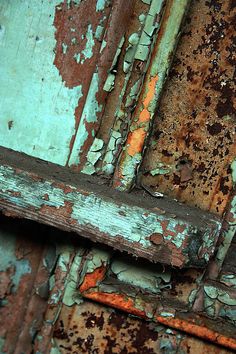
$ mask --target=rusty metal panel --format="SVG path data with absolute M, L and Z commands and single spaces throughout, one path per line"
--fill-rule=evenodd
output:
M 70 165 L 74 169 L 89 174 L 101 174 L 111 178 L 115 169 L 113 186 L 127 190 L 134 182 L 154 196 L 158 192 L 225 217 L 217 247 L 218 251 L 205 273 L 193 269 L 180 271 L 162 266 L 152 269 L 139 261 L 136 265 L 109 250 L 90 250 L 90 244 L 75 244 L 66 236 L 70 246 L 59 243 L 56 248 L 45 243 L 30 241 L 26 235 L 20 236 L 9 226 L 6 233 L 1 222 L 2 256 L 0 279 L 1 320 L 7 318 L 5 327 L 1 328 L 0 349 L 3 353 L 38 353 L 99 352 L 101 343 L 105 352 L 138 352 L 140 346 L 144 353 L 197 352 L 223 353 L 227 351 L 176 332 L 177 329 L 231 348 L 235 348 L 235 262 L 233 257 L 235 246 L 235 195 L 232 191 L 235 181 L 235 108 L 233 96 L 235 90 L 233 53 L 235 6 L 234 1 L 192 1 L 169 80 L 160 101 L 160 95 L 187 8 L 188 1 L 88 1 L 21 2 L 19 8 L 14 1 L 3 1 L 0 6 L 0 44 L 4 51 L 2 99 L 0 144 L 63 165 Z M 153 321 L 151 325 L 90 303 L 86 300 L 82 305 L 81 295 Z M 32 225 L 26 231 L 27 236 L 48 237 L 49 229 Z M 46 102 L 51 102 L 50 113 L 35 108 L 46 96 Z M 155 73 L 151 70 L 157 59 L 163 56 L 168 60 Z M 163 54 L 163 43 L 168 39 L 166 27 L 173 36 L 168 52 Z M 17 35 L 21 19 L 25 19 L 24 35 Z M 146 113 L 144 121 L 137 119 L 136 112 Z M 46 78 L 40 74 L 46 66 L 50 74 Z M 147 151 L 140 167 L 141 156 L 134 154 Z M 32 109 L 41 115 L 32 120 Z M 154 321 L 176 328 L 165 329 Z M 154 130 L 151 137 L 149 128 L 154 119 Z M 178 20 L 172 32 L 173 19 L 176 15 Z M 133 277 L 142 265 L 140 277 Z M 33 87 L 35 95 L 27 91 L 28 86 Z M 127 344 L 123 338 L 128 335 L 132 337 Z M 130 151 L 135 158 L 128 164 Z M 27 70 L 29 66 L 34 75 L 29 76 Z M 113 318 L 120 323 L 112 327 Z M 76 334 L 78 324 L 83 331 Z M 23 106 L 30 96 L 29 106 Z M 20 80 L 14 80 L 14 73 Z M 6 72 L 11 79 L 8 83 Z M 16 224 L 21 231 L 21 223 Z M 97 333 L 96 324 L 101 333 Z
M 5 290 L 1 295 L 1 319 L 6 316 L 10 319 L 1 330 L 1 353 L 32 353 L 30 352 L 48 353 L 87 352 L 91 352 L 101 345 L 104 345 L 104 353 L 109 352 L 113 345 L 119 352 L 119 348 L 136 350 L 136 339 L 141 347 L 152 353 L 162 353 L 173 348 L 174 353 L 177 346 L 183 347 L 183 352 L 187 352 L 189 345 L 194 350 L 198 348 L 208 348 L 214 352 L 227 352 L 226 350 L 204 343 L 158 324 L 148 324 L 136 319 L 130 319 L 125 316 L 103 307 L 83 302 L 78 290 L 78 284 L 83 292 L 96 291 L 96 284 L 90 281 L 88 275 L 98 267 L 95 281 L 106 275 L 102 269 L 109 261 L 109 251 L 103 250 L 93 252 L 95 259 L 91 257 L 88 244 L 79 244 L 71 239 L 69 244 L 65 242 L 64 233 L 27 222 L 15 221 L 15 232 L 11 220 L 1 217 L 1 224 L 2 236 L 1 251 L 5 253 L 5 267 L 2 271 L 0 278 Z M 173 327 L 170 304 L 168 297 L 173 297 L 175 310 L 182 304 L 188 303 L 191 292 L 196 289 L 198 272 L 191 281 L 192 274 L 185 271 L 179 275 L 180 283 L 178 283 L 178 274 L 173 275 L 176 285 L 166 270 L 160 269 L 160 281 L 147 263 L 147 270 L 143 272 L 146 288 L 142 285 L 138 294 L 138 288 L 134 278 L 128 291 L 125 285 L 127 279 L 131 280 L 131 273 L 127 274 L 126 281 L 124 272 L 119 284 L 120 289 L 117 294 L 126 294 L 126 311 L 133 313 L 127 296 L 132 296 L 132 286 L 136 301 L 134 314 L 143 316 L 142 311 L 146 311 L 150 321 L 152 309 L 150 303 L 143 307 L 145 297 L 148 302 L 157 295 L 164 290 L 167 308 L 162 307 L 162 318 L 157 318 L 160 324 L 163 319 Z M 220 328 L 224 333 L 225 338 L 214 330 L 214 324 L 219 331 L 219 322 L 209 323 L 202 318 L 200 323 L 197 327 L 197 318 L 192 326 L 192 335 L 197 335 L 196 330 L 203 329 L 205 337 L 221 344 L 226 345 L 223 341 L 228 336 L 228 344 L 232 349 L 234 330 L 230 334 L 230 327 L 225 327 L 222 321 Z M 113 274 L 122 275 L 122 260 L 116 256 L 111 264 L 111 272 L 103 286 L 103 290 L 112 294 L 115 284 L 112 280 Z M 135 340 L 121 341 L 125 334 L 131 333 L 133 327 L 147 332 L 142 336 L 138 330 L 134 329 Z M 181 324 L 192 322 L 184 317 L 175 325 L 182 330 L 186 330 Z M 15 275 L 19 275 L 19 281 L 18 290 L 14 293 Z M 113 321 L 119 321 L 119 329 L 113 328 Z M 142 277 L 137 277 L 136 281 L 144 282 Z M 153 301 L 160 304 L 160 296 Z M 100 335 L 96 330 L 96 324 L 100 330 Z M 124 310 L 124 307 L 120 301 L 120 308 Z M 152 282 L 154 278 L 159 287 Z M 115 306 L 114 297 L 111 306 Z M 15 327 L 11 326 L 14 318 Z M 8 241 L 8 247 L 3 243 Z M 170 313 L 164 314 L 164 309 Z M 12 274 L 8 273 L 12 267 Z M 22 327 L 22 318 L 25 322 Z M 50 239 L 50 244 L 45 241 Z M 209 334 L 214 337 L 208 338 Z M 85 283 L 83 277 L 87 278 Z M 184 279 L 188 280 L 183 284 Z M 130 267 L 126 269 L 132 271 Z
M 142 168 L 143 175 L 142 179 L 143 183 L 168 195 L 183 201 L 222 215 L 224 211 L 232 188 L 232 181 L 230 165 L 235 159 L 235 80 L 234 38 L 235 24 L 235 6 L 234 1 L 201 1 L 192 2 L 170 74 L 170 77 L 157 112 L 155 116 L 155 124 L 153 134 L 150 140 L 146 156 Z

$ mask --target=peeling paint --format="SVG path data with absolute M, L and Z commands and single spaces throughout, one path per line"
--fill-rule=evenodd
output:
M 164 31 L 156 49 L 156 55 L 154 56 L 150 65 L 148 74 L 145 81 L 142 98 L 139 105 L 137 105 L 133 114 L 133 119 L 131 125 L 131 129 L 128 135 L 126 146 L 120 158 L 114 177 L 114 181 L 113 186 L 121 190 L 131 189 L 135 179 L 136 170 L 139 165 L 141 160 L 136 158 L 136 154 L 141 154 L 144 148 L 149 129 L 161 92 L 165 80 L 167 75 L 175 47 L 179 36 L 179 32 L 182 21 L 189 3 L 190 2 L 186 0 L 180 2 L 175 0 L 171 6 L 170 13 L 166 22 Z M 160 12 L 161 6 L 160 2 L 157 4 L 153 1 L 150 9 L 148 18 L 145 23 L 146 32 L 151 35 L 155 29 L 154 18 L 157 11 L 156 6 Z M 141 49 L 144 48 L 144 58 L 141 50 L 138 58 L 141 60 L 145 60 L 148 53 L 145 49 L 149 47 L 144 45 L 148 39 L 144 33 L 140 40 L 143 44 Z M 142 123 L 147 121 L 147 125 L 144 129 L 139 127 L 132 131 L 133 124 Z M 122 171 L 127 169 L 126 165 L 129 165 L 129 174 Z M 130 158 L 133 158 L 133 162 L 130 162 Z
M 153 198 L 149 199 L 149 208 L 143 208 L 139 202 L 139 196 L 134 203 L 125 203 L 119 199 L 124 197 L 118 191 L 115 198 L 110 195 L 110 190 L 107 186 L 103 186 L 105 197 L 91 191 L 91 183 L 86 192 L 83 186 L 80 192 L 78 183 L 74 186 L 68 185 L 56 185 L 52 182 L 40 178 L 36 180 L 24 171 L 15 172 L 14 168 L 0 165 L 1 188 L 1 200 L 16 205 L 26 210 L 33 209 L 37 216 L 49 215 L 57 226 L 63 219 L 63 226 L 78 232 L 84 231 L 86 237 L 88 231 L 93 239 L 109 243 L 118 248 L 121 242 L 116 241 L 122 239 L 122 248 L 134 252 L 145 257 L 155 256 L 156 260 L 167 262 L 180 267 L 189 263 L 202 266 L 213 252 L 221 224 L 213 215 L 202 213 L 198 210 L 188 208 L 188 216 L 184 206 L 176 202 L 175 213 L 171 210 L 168 211 L 168 200 L 159 200 L 160 205 L 154 203 Z M 163 234 L 163 242 L 154 247 L 151 239 L 154 234 Z M 47 163 L 46 169 L 48 173 L 50 168 Z M 197 211 L 198 220 L 194 217 Z M 30 211 L 31 217 L 35 214 Z M 9 190 L 9 182 L 12 188 Z M 135 249 L 134 244 L 139 246 Z M 163 251 L 167 252 L 164 257 Z M 34 168 L 31 163 L 31 170 Z M 43 197 L 47 194 L 47 199 Z
M 29 261 L 26 259 L 17 259 L 15 252 L 15 246 L 16 239 L 11 236 L 7 235 L 4 231 L 1 231 L 0 236 L 0 260 L 1 258 L 0 267 L 0 272 L 7 272 L 8 268 L 13 270 L 9 273 L 9 281 L 10 291 L 15 293 L 18 289 L 19 284 L 23 276 L 31 273 L 31 267 Z M 1 274 L 1 288 L 4 289 L 4 283 L 3 285 L 4 279 Z
M 90 175 L 94 174 L 96 172 L 96 168 L 95 166 L 97 162 L 101 157 L 102 155 L 102 151 L 104 144 L 103 140 L 96 138 L 95 138 L 91 147 L 87 155 L 87 161 L 84 168 L 83 168 L 82 172 L 87 174 Z
M 93 76 L 85 105 L 83 111 L 79 126 L 78 128 L 74 145 L 69 161 L 69 165 L 78 165 L 80 161 L 80 155 L 83 149 L 83 146 L 86 141 L 88 137 L 88 133 L 86 127 L 87 124 L 93 124 L 97 122 L 97 112 L 101 112 L 102 106 L 98 104 L 96 97 L 98 90 L 99 85 L 99 81 L 98 74 L 94 72 Z
M 234 324 L 236 324 L 236 319 L 235 315 L 236 311 L 236 290 L 227 289 L 226 287 L 219 287 L 222 285 L 215 283 L 211 284 L 204 284 L 204 291 L 205 294 L 204 299 L 204 309 L 209 316 L 214 317 L 218 317 L 226 318 Z
M 121 39 L 116 52 L 111 66 L 109 70 L 107 78 L 103 88 L 105 91 L 110 92 L 113 90 L 115 83 L 115 72 L 116 74 L 115 68 L 117 64 L 122 48 L 124 44 L 125 40 L 124 35 Z
M 231 164 L 231 170 L 232 172 L 231 171 L 232 178 L 234 185 L 236 182 L 236 158 Z
M 93 53 L 93 48 L 95 44 L 93 37 L 93 32 L 91 24 L 89 24 L 88 27 L 86 35 L 86 39 L 87 39 L 86 45 L 84 50 L 82 50 L 81 55 L 82 53 L 84 57 L 81 61 L 81 65 L 82 64 L 84 63 L 86 59 L 90 59 L 92 57 Z
M 82 257 L 86 250 L 82 249 L 77 252 L 77 253 L 74 258 L 73 262 L 70 268 L 66 286 L 62 302 L 67 306 L 71 306 L 76 303 L 79 304 L 82 300 L 78 293 L 77 288 L 78 283 L 79 279 L 80 269 L 81 265 Z
M 161 162 L 158 163 L 156 168 L 149 171 L 152 176 L 159 175 L 161 175 L 170 174 L 172 169 L 174 168 L 172 166 L 168 166 Z
M 161 265 L 158 272 L 158 265 L 155 266 L 155 270 L 151 270 L 146 267 L 146 269 L 141 265 L 137 264 L 133 265 L 123 261 L 118 258 L 113 261 L 111 265 L 111 269 L 114 274 L 121 281 L 125 283 L 131 284 L 132 286 L 136 286 L 147 291 L 155 293 L 160 293 L 162 288 L 163 289 L 167 287 L 171 287 L 170 281 L 171 279 L 171 275 L 170 271 L 163 272 L 163 268 Z
M 96 11 L 103 11 L 106 5 L 107 6 L 110 2 L 110 0 L 97 0 L 96 9 Z
M 54 50 L 56 43 L 54 36 L 55 30 L 53 23 L 55 8 L 60 2 L 55 0 L 48 2 L 11 2 L 5 0 L 1 2 L 1 34 L 5 30 L 1 43 L 1 52 L 2 56 L 0 72 L 1 79 L 0 94 L 4 99 L 0 105 L 0 145 L 49 161 L 62 165 L 65 165 L 70 149 L 70 140 L 74 132 L 74 112 L 82 96 L 82 86 L 78 85 L 72 88 L 68 88 L 53 63 L 54 59 Z M 9 117 L 14 123 L 10 131 L 8 127 Z M 67 51 L 66 43 L 63 42 L 63 50 Z M 58 134 L 50 134 L 53 130 Z M 25 24 L 22 29 L 22 20 Z

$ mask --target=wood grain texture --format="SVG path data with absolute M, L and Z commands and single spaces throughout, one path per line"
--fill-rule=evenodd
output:
M 98 241 L 109 245 L 113 247 L 153 261 L 180 267 L 189 266 L 204 267 L 214 251 L 215 246 L 221 226 L 220 220 L 215 216 L 196 209 L 187 207 L 176 201 L 165 198 L 157 199 L 138 191 L 127 194 L 111 190 L 109 186 L 102 180 L 71 172 L 69 169 L 52 164 L 1 148 L 0 153 L 0 208 L 5 212 L 37 221 L 67 230 L 76 232 L 94 241 Z

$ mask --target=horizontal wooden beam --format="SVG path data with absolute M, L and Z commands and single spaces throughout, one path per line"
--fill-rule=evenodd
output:
M 165 197 L 158 199 L 140 191 L 133 191 L 129 193 L 125 193 L 114 190 L 108 185 L 107 181 L 90 176 L 73 172 L 69 169 L 5 149 L 0 147 L 0 209 L 5 213 L 34 220 L 66 230 L 75 232 L 94 241 L 104 243 L 122 251 L 126 251 L 136 256 L 144 257 L 152 261 L 179 267 L 204 267 L 213 253 L 221 226 L 221 221 L 215 216 L 195 208 L 188 207 L 176 201 Z

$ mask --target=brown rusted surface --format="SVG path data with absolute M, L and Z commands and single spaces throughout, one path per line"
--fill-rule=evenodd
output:
M 236 115 L 235 106 L 235 78 L 234 74 L 235 64 L 234 54 L 235 6 L 234 1 L 209 1 L 201 0 L 192 2 L 182 37 L 179 44 L 170 77 L 163 95 L 160 106 L 155 118 L 155 127 L 142 168 L 143 174 L 143 183 L 172 197 L 177 198 L 189 204 L 196 205 L 204 209 L 209 209 L 221 215 L 224 211 L 232 186 L 230 164 L 235 156 L 235 119 Z M 162 172 L 151 175 L 151 171 L 162 167 Z
M 235 326 L 236 290 L 235 289 L 235 273 L 232 268 L 230 272 L 227 265 L 231 258 L 225 260 L 218 282 L 210 281 L 206 278 L 201 281 L 201 273 L 196 274 L 194 279 L 194 271 L 191 269 L 187 272 L 171 270 L 171 277 L 168 276 L 168 269 L 163 269 L 161 273 L 152 273 L 145 264 L 138 262 L 135 266 L 116 255 L 107 265 L 106 277 L 102 280 L 101 277 L 95 284 L 95 277 L 91 287 L 83 291 L 82 294 L 85 298 L 96 301 L 140 317 L 165 324 L 176 329 L 179 329 L 188 333 L 232 349 L 236 349 Z M 202 316 L 197 316 L 190 310 L 193 303 L 193 310 L 197 312 L 201 312 Z M 234 250 L 234 243 L 232 243 L 230 249 Z M 140 277 L 136 276 L 140 269 Z M 93 255 L 99 254 L 98 249 Z M 213 318 L 208 321 L 207 317 Z M 84 278 L 86 282 L 86 274 Z M 221 325 L 217 325 L 220 321 Z M 155 286 L 155 279 L 157 282 Z
M 33 340 L 43 321 L 43 314 L 46 308 L 46 300 L 48 296 L 49 288 L 49 284 L 50 264 L 45 264 L 45 260 L 51 248 L 44 244 L 42 234 L 46 231 L 43 227 L 32 223 L 14 220 L 14 224 L 8 219 L 1 216 L 1 259 L 0 264 L 1 268 L 8 262 L 11 266 L 0 274 L 1 293 L 0 300 L 0 317 L 1 321 L 0 336 L 3 341 L 3 345 L 1 348 L 1 353 L 31 353 Z M 53 263 L 53 249 L 51 255 Z
M 230 245 L 222 270 L 223 256 L 216 265 L 213 261 L 204 279 L 201 272 L 192 269 L 180 271 L 171 268 L 171 279 L 163 282 L 160 275 L 166 276 L 169 269 L 163 266 L 160 272 L 155 273 L 156 286 L 148 290 L 144 281 L 140 286 L 128 284 L 118 276 L 125 272 L 114 271 L 113 265 L 95 267 L 94 271 L 81 272 L 83 267 L 73 268 L 76 255 L 76 248 L 59 247 L 51 253 L 48 243 L 48 228 L 30 226 L 24 234 L 21 221 L 14 221 L 20 230 L 14 250 L 14 260 L 30 262 L 31 271 L 20 278 L 18 289 L 14 291 L 13 280 L 17 273 L 13 265 L 0 272 L 0 321 L 5 324 L 0 330 L 0 353 L 29 353 L 34 352 L 49 353 L 52 348 L 63 353 L 180 353 L 227 353 L 231 352 L 193 338 L 197 336 L 224 346 L 235 349 L 235 264 L 235 241 Z M 223 215 L 232 187 L 230 164 L 235 156 L 234 128 L 235 124 L 233 68 L 235 63 L 233 57 L 233 19 L 235 8 L 234 2 L 221 0 L 207 1 L 193 1 L 169 82 L 156 117 L 155 129 L 143 167 L 143 184 L 189 204 Z M 74 166 L 77 170 L 81 169 L 87 158 L 87 152 L 93 141 L 93 129 L 99 132 L 96 137 L 103 139 L 106 146 L 115 115 L 120 93 L 126 77 L 123 72 L 123 63 L 129 35 L 142 29 L 137 16 L 148 12 L 148 6 L 140 1 L 113 1 L 107 4 L 102 12 L 95 12 L 96 3 L 92 1 L 81 1 L 79 8 L 75 2 L 63 2 L 56 8 L 54 24 L 56 28 L 55 64 L 66 86 L 71 88 L 81 84 L 83 95 L 75 112 L 75 130 L 79 125 L 94 73 L 99 76 L 99 89 L 95 97 L 102 109 L 97 115 L 97 122 L 87 123 L 88 139 L 84 144 L 79 167 Z M 130 116 L 134 109 L 134 99 L 124 106 L 131 87 L 137 79 L 144 78 L 144 64 L 136 61 L 120 107 L 122 112 L 128 110 L 128 116 L 121 122 L 120 131 L 126 133 Z M 42 223 L 56 211 L 57 219 L 72 213 L 73 204 L 67 201 L 59 207 L 46 205 L 50 200 L 50 193 L 43 193 L 40 211 L 44 216 Z M 75 55 L 82 52 L 80 60 L 85 58 L 82 53 L 86 47 L 86 32 L 90 24 L 93 34 L 99 24 L 104 26 L 100 39 L 95 40 L 92 57 L 79 64 Z M 66 186 L 63 174 L 51 184 L 52 188 L 58 188 L 68 197 L 81 181 L 71 175 Z M 82 305 L 79 290 L 86 297 L 154 322 L 143 322 L 102 306 L 92 304 L 86 300 Z M 149 239 L 154 247 L 161 245 L 164 236 L 174 237 L 173 231 L 166 235 L 167 223 L 163 223 L 164 233 L 154 232 Z M 116 72 L 114 91 L 108 94 L 102 89 L 109 71 Z M 110 69 L 120 39 L 124 33 L 126 38 L 116 68 Z M 10 216 L 18 216 L 17 207 L 4 202 L 4 213 Z M 10 188 L 7 192 L 15 200 L 20 199 L 24 191 L 16 191 Z M 145 274 L 140 258 L 132 274 Z M 28 170 L 34 183 L 43 182 L 43 178 L 32 173 L 30 163 Z M 75 277 L 69 301 L 64 296 L 69 287 L 72 275 Z M 228 223 L 234 224 L 234 217 L 229 210 L 224 227 L 227 232 Z M 22 216 L 33 217 L 35 210 L 32 205 Z M 119 235 L 116 240 L 120 248 L 124 249 L 124 240 Z M 194 303 L 193 310 L 203 312 L 199 317 L 188 311 Z M 67 229 L 72 230 L 76 220 L 72 218 L 68 222 Z M 163 247 L 160 252 L 162 261 L 166 263 L 167 256 Z M 17 160 L 16 176 L 21 173 L 21 160 Z M 137 193 L 141 205 L 146 198 L 145 194 Z M 170 244 L 171 256 L 176 253 L 176 245 Z M 36 242 L 28 239 L 33 233 L 41 242 Z M 82 194 L 86 197 L 91 192 L 82 186 Z M 103 39 L 108 43 L 99 54 Z M 56 166 L 50 176 L 59 176 Z M 7 123 L 10 131 L 14 125 L 10 119 Z M 182 332 L 163 327 L 160 322 Z M 71 150 L 74 145 L 75 136 L 71 138 Z M 61 236 L 71 244 L 66 233 Z M 221 238 L 218 245 L 230 240 Z M 157 210 L 158 200 L 152 198 Z M 44 172 L 50 170 L 50 166 L 45 165 Z M 135 148 L 139 147 L 140 141 L 136 140 Z M 178 227 L 179 234 L 183 233 L 183 228 Z M 174 257 L 174 266 L 180 261 Z M 121 210 L 120 215 L 125 218 L 125 213 Z M 137 240 L 131 246 L 138 247 Z M 43 172 L 39 162 L 38 171 Z M 83 256 L 88 257 L 88 248 Z M 199 296 L 194 296 L 199 287 Z M 191 338 L 181 332 L 190 333 Z M 17 233 L 9 227 L 10 233 Z M 55 231 L 55 237 L 58 243 L 58 235 Z M 109 195 L 117 195 L 110 190 Z M 46 264 L 49 258 L 52 265 Z M 141 106 L 146 102 L 139 101 Z M 4 226 L 4 218 L 0 232 Z
M 111 10 L 111 5 L 106 5 L 103 11 L 96 11 L 96 0 L 88 1 L 87 0 L 82 2 L 78 5 L 73 2 L 62 2 L 56 6 L 54 20 L 56 45 L 55 50 L 55 58 L 54 63 L 58 69 L 66 86 L 72 88 L 79 85 L 83 86 L 84 101 L 85 100 L 91 78 L 96 66 L 101 45 L 101 40 L 94 38 L 94 43 L 91 49 L 91 56 L 86 57 L 85 49 L 88 41 L 86 34 L 90 24 L 92 32 L 96 31 L 98 25 L 102 26 L 103 28 L 101 39 L 104 35 L 105 29 Z M 80 53 L 81 59 L 81 63 L 76 61 L 76 55 Z
M 75 305 L 73 309 L 63 306 L 60 316 L 56 324 L 53 337 L 54 347 L 58 349 L 61 354 L 70 353 L 100 353 L 104 354 L 115 353 L 120 353 L 165 354 L 174 353 L 193 354 L 197 353 L 222 354 L 233 353 L 231 351 L 189 336 L 178 331 L 169 329 L 163 325 L 146 322 L 126 315 L 103 306 L 86 301 L 79 305 Z

